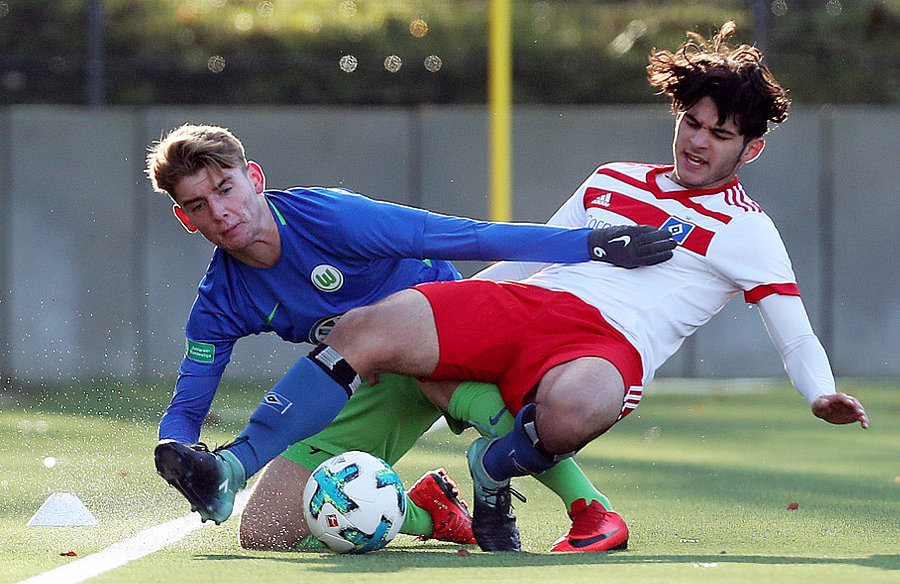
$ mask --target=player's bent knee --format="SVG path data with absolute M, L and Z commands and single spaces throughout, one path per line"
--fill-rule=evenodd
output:
M 624 386 L 621 376 L 612 364 L 605 359 L 594 357 L 584 357 L 562 364 L 548 371 L 539 384 L 536 401 L 539 405 L 537 416 L 537 425 L 548 451 L 560 453 L 579 449 L 595 438 L 608 430 L 618 419 L 624 397 Z
M 574 399 L 562 398 L 540 403 L 536 413 L 536 426 L 546 449 L 550 452 L 557 454 L 579 450 L 592 440 L 608 430 L 616 421 L 619 412 L 616 408 L 602 406 L 598 407 Z
M 346 357 L 352 358 L 355 367 L 364 368 L 371 363 L 384 359 L 386 353 L 390 353 L 392 345 L 397 339 L 390 333 L 393 329 L 392 324 L 398 317 L 393 316 L 396 312 L 388 305 L 378 304 L 354 308 L 343 315 L 326 338 L 325 342 Z
M 560 418 L 550 415 L 543 415 L 539 408 L 537 414 L 536 427 L 544 448 L 549 453 L 556 455 L 577 451 L 589 441 L 588 434 L 584 432 L 585 426 L 576 419 L 564 417 Z M 555 422 L 550 420 L 561 420 Z
M 359 343 L 361 339 L 365 337 L 366 329 L 371 321 L 369 314 L 372 307 L 365 306 L 352 309 L 341 316 L 327 336 L 325 340 L 327 344 L 334 347 L 341 352 L 354 348 L 354 343 Z

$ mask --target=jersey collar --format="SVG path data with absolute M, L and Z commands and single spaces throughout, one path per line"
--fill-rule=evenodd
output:
M 649 171 L 647 177 L 647 182 L 649 189 L 657 199 L 686 199 L 701 196 L 719 193 L 738 185 L 738 179 L 736 175 L 731 182 L 722 186 L 709 189 L 681 189 L 670 191 L 663 191 L 658 182 L 658 177 L 674 170 L 674 165 L 662 165 L 652 167 Z

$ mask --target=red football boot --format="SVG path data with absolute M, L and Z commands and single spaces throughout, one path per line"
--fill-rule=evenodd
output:
M 622 518 L 615 512 L 607 511 L 595 500 L 588 506 L 583 498 L 574 501 L 569 515 L 573 522 L 572 526 L 567 534 L 556 541 L 550 551 L 555 552 L 575 552 L 621 550 L 627 549 L 628 535 L 628 528 Z
M 472 518 L 468 510 L 468 505 L 460 496 L 460 492 L 456 484 L 449 476 L 445 469 L 441 468 L 426 473 L 417 481 L 407 493 L 409 497 L 415 504 L 424 509 L 431 515 L 433 524 L 433 532 L 430 537 L 420 536 L 423 540 L 432 538 L 443 541 L 465 544 L 477 544 L 472 531 Z

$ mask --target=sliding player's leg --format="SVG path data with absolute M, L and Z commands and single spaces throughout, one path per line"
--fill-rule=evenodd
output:
M 415 379 L 386 373 L 374 387 L 363 383 L 337 417 L 325 430 L 289 448 L 266 468 L 258 480 L 241 518 L 240 534 L 242 546 L 254 549 L 295 549 L 303 546 L 309 533 L 302 509 L 302 492 L 312 470 L 320 463 L 334 454 L 351 450 L 366 450 L 393 465 L 441 415 L 440 411 L 424 398 Z M 442 468 L 426 473 L 407 492 L 407 514 L 401 533 L 460 543 L 474 543 L 471 533 L 471 518 L 454 482 Z
M 328 344 L 320 343 L 306 356 L 298 360 L 262 399 L 245 428 L 235 441 L 212 452 L 201 452 L 173 441 L 164 441 L 156 446 L 155 460 L 158 473 L 185 496 L 204 521 L 211 519 L 219 524 L 231 515 L 237 491 L 244 487 L 246 481 L 287 448 L 324 430 L 337 416 L 364 380 L 384 370 L 419 376 L 427 375 L 434 368 L 439 352 L 436 331 L 428 323 L 432 313 L 425 298 L 414 289 L 407 289 L 394 294 L 373 305 L 350 310 L 340 319 L 327 338 Z
M 555 542 L 552 551 L 600 551 L 617 548 L 623 544 L 622 528 L 627 541 L 627 529 L 620 517 L 616 514 L 609 499 L 594 486 L 572 458 L 565 458 L 549 469 L 533 476 L 555 493 L 564 503 L 568 514 L 573 522 L 570 531 Z M 445 406 L 451 418 L 465 421 L 474 427 L 484 436 L 494 438 L 507 434 L 514 430 L 514 419 L 506 407 L 496 386 L 475 382 L 465 382 L 458 386 Z M 614 529 L 609 529 L 610 522 L 617 524 Z M 614 536 L 603 536 L 614 531 Z
M 157 471 L 171 485 L 178 489 L 190 502 L 193 510 L 198 511 L 203 521 L 212 520 L 217 524 L 229 519 L 233 509 L 236 493 L 245 486 L 248 479 L 295 442 L 313 435 L 325 428 L 339 413 L 359 384 L 359 378 L 345 367 L 335 370 L 327 347 L 320 345 L 308 355 L 298 360 L 262 399 L 243 432 L 231 443 L 209 452 L 203 444 L 188 446 L 173 440 L 160 441 L 154 452 Z
M 485 475 L 498 483 L 515 476 L 540 473 L 567 458 L 584 445 L 610 428 L 624 411 L 623 379 L 614 365 L 605 359 L 594 357 L 581 357 L 558 365 L 546 371 L 538 385 L 535 401 L 528 404 L 519 411 L 512 431 L 498 439 L 473 446 L 477 456 L 470 462 L 470 466 L 484 469 Z M 591 504 L 586 501 L 575 501 L 569 511 L 573 521 L 573 528 L 553 546 L 553 551 L 597 551 L 626 548 L 628 535 L 627 527 L 617 514 L 602 507 L 601 503 Z M 487 524 L 482 528 L 476 507 L 474 530 L 479 541 L 490 536 L 480 535 L 483 528 L 492 531 L 498 538 L 504 531 Z

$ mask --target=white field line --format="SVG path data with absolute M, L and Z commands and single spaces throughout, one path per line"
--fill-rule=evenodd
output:
M 160 550 L 206 525 L 200 521 L 199 514 L 191 514 L 145 530 L 128 539 L 114 544 L 98 552 L 21 581 L 16 584 L 77 584 L 98 575 Z M 718 391 L 733 393 L 757 392 L 771 388 L 772 381 L 767 379 L 691 380 L 670 379 L 656 384 L 665 393 L 712 393 Z M 240 492 L 236 498 L 233 516 L 239 515 L 251 491 Z M 426 433 L 430 433 L 448 427 L 442 416 Z
M 18 584 L 78 584 L 88 579 L 121 566 L 155 552 L 182 539 L 197 530 L 213 523 L 202 523 L 198 514 L 193 513 L 144 530 L 130 538 L 116 543 L 102 550 L 19 582 Z M 245 505 L 249 492 L 244 490 L 236 497 L 233 517 L 237 517 Z
M 143 530 L 130 538 L 116 543 L 102 550 L 19 582 L 16 584 L 78 584 L 96 576 L 158 551 L 169 545 L 177 542 L 197 530 L 211 523 L 202 523 L 197 513 L 192 513 L 186 516 Z M 232 516 L 237 517 L 243 509 L 252 490 L 248 489 L 237 495 Z M 426 433 L 449 427 L 442 416 Z

